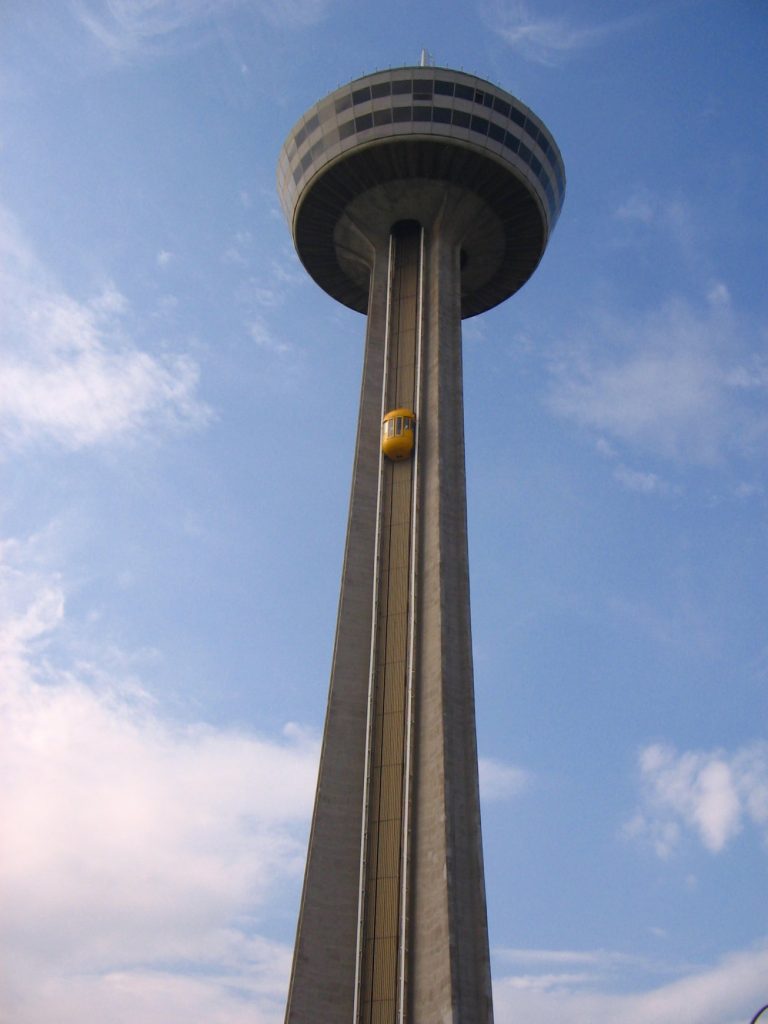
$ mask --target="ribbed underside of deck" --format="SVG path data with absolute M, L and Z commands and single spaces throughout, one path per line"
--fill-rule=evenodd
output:
M 367 312 L 369 291 L 367 281 L 350 275 L 340 259 L 335 242 L 336 225 L 353 202 L 380 186 L 405 181 L 414 189 L 429 183 L 457 186 L 478 197 L 488 207 L 503 232 L 504 250 L 490 276 L 478 287 L 462 289 L 461 317 L 470 317 L 495 306 L 522 287 L 538 265 L 546 244 L 544 216 L 531 188 L 506 165 L 471 147 L 449 142 L 392 138 L 355 149 L 324 169 L 306 188 L 294 225 L 295 244 L 306 269 L 321 287 L 347 306 L 362 313 Z M 479 246 L 476 257 L 470 241 L 463 254 L 469 269 L 474 259 L 484 258 Z M 392 209 L 392 223 L 413 215 L 409 209 Z M 462 280 L 471 283 L 471 273 Z

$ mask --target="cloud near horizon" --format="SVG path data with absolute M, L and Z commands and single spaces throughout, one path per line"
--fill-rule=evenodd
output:
M 675 980 L 643 990 L 617 991 L 609 972 L 625 963 L 626 957 L 601 951 L 591 954 L 554 952 L 548 960 L 547 951 L 536 951 L 536 961 L 520 960 L 527 973 L 499 977 L 494 985 L 495 1019 L 501 1024 L 524 1021 L 528 1024 L 549 1024 L 553 1021 L 567 1021 L 571 1024 L 683 1024 L 745 1024 L 765 1001 L 765 978 L 768 971 L 768 945 L 730 953 L 713 965 L 693 970 L 689 967 L 681 970 Z M 532 973 L 531 965 L 540 967 Z
M 4 908 L 0 937 L 7 976 L 0 999 L 0 1018 L 28 1024 L 69 1024 L 83 1019 L 120 1020 L 130 1024 L 163 1024 L 172 1018 L 195 1024 L 278 1021 L 285 997 L 290 957 L 287 946 L 259 935 L 259 918 L 287 886 L 298 888 L 316 773 L 318 742 L 294 725 L 272 738 L 202 723 L 181 724 L 166 718 L 136 682 L 107 676 L 94 652 L 94 663 L 55 664 L 48 643 L 63 623 L 65 601 L 57 579 L 34 576 L 13 564 L 14 544 L 5 542 L 0 573 L 0 767 L 2 773 L 0 871 Z

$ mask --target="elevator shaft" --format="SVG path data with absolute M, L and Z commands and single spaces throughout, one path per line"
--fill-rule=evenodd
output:
M 361 868 L 361 902 L 358 1024 L 395 1024 L 404 1020 L 408 907 L 408 841 L 410 789 L 411 726 L 413 710 L 414 570 L 416 527 L 417 443 L 413 458 L 398 463 L 382 458 L 379 484 L 377 554 L 374 594 L 373 640 L 369 694 L 369 727 L 364 835 Z M 417 410 L 421 327 L 421 228 L 409 223 L 393 231 L 390 241 L 386 352 L 382 403 L 384 410 L 401 407 Z

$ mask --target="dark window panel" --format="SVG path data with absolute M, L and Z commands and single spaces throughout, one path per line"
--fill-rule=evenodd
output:
M 427 106 L 413 106 L 413 120 L 421 122 L 431 121 L 432 108 Z
M 526 118 L 524 127 L 529 135 L 537 142 L 539 138 L 539 130 L 535 123 L 528 118 Z
M 512 121 L 521 126 L 524 126 L 525 122 L 525 115 L 514 107 L 511 107 L 509 116 Z
M 485 135 L 488 133 L 489 121 L 485 118 L 477 116 L 472 116 L 471 121 L 471 129 L 476 132 Z
M 542 169 L 542 164 L 534 154 L 531 154 L 530 163 L 534 173 L 538 176 Z
M 392 110 L 388 108 L 383 110 L 373 111 L 373 122 L 375 126 L 390 124 L 392 120 Z
M 510 112 L 510 104 L 498 97 L 494 97 L 493 104 L 493 108 L 507 118 Z
M 497 142 L 503 142 L 505 133 L 503 128 L 492 122 L 489 125 L 488 135 Z
M 354 121 L 349 121 L 339 126 L 339 138 L 342 140 L 347 138 L 354 134 L 355 130 L 355 126 Z
M 352 97 L 353 106 L 365 101 L 370 100 L 371 96 L 371 91 L 369 87 L 353 90 Z
M 373 125 L 373 119 L 371 114 L 367 114 L 355 118 L 354 125 L 355 123 L 355 130 L 358 132 L 371 128 Z
M 372 85 L 371 90 L 372 98 L 379 98 L 387 96 L 391 94 L 391 84 L 389 81 Z
M 432 88 L 433 84 L 431 80 L 427 81 L 423 80 L 414 80 L 413 85 L 413 91 L 414 99 L 431 99 L 433 90 Z
M 341 97 L 335 101 L 335 112 L 338 114 L 349 108 L 352 104 L 352 96 L 348 94 Z
M 434 107 L 432 111 L 433 120 L 434 122 L 451 124 L 451 110 L 448 108 L 438 107 Z
M 470 116 L 469 114 L 459 110 L 454 110 L 453 113 L 452 120 L 453 124 L 462 127 L 469 127 L 470 121 Z
M 435 94 L 453 96 L 454 92 L 454 83 L 441 80 L 435 80 L 434 85 L 434 90 Z
M 307 132 L 306 130 L 306 126 L 302 126 L 297 132 L 294 139 L 295 143 L 297 149 L 300 148 L 306 137 Z
M 405 80 L 395 80 L 392 84 L 392 93 L 396 95 L 399 94 L 410 93 L 412 89 L 412 84 L 410 79 Z
M 474 99 L 474 89 L 468 86 L 457 83 L 455 86 L 455 96 L 466 100 L 473 101 Z
M 410 106 L 394 107 L 393 110 L 393 122 L 400 123 L 408 122 L 412 120 L 412 109 Z
M 522 142 L 520 142 L 519 147 L 519 154 L 526 163 L 530 163 L 530 160 L 532 156 L 531 150 Z
M 517 153 L 519 149 L 519 140 L 515 136 L 508 132 L 505 135 L 504 144 L 506 148 L 508 148 L 514 152 Z
M 317 129 L 319 125 L 319 118 L 317 114 L 315 114 L 306 122 L 305 127 L 307 135 L 309 135 Z

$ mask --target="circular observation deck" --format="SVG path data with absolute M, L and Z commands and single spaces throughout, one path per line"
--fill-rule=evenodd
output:
M 278 192 L 300 259 L 312 278 L 335 299 L 360 312 L 367 312 L 370 262 L 358 240 L 386 235 L 395 222 L 406 219 L 428 221 L 447 192 L 473 195 L 479 203 L 462 238 L 462 317 L 474 316 L 496 305 L 522 287 L 538 265 L 561 210 L 565 191 L 565 173 L 561 154 L 544 124 L 519 100 L 485 80 L 458 71 L 434 67 L 405 67 L 372 74 L 351 82 L 322 99 L 297 122 L 282 149 L 278 167 Z

